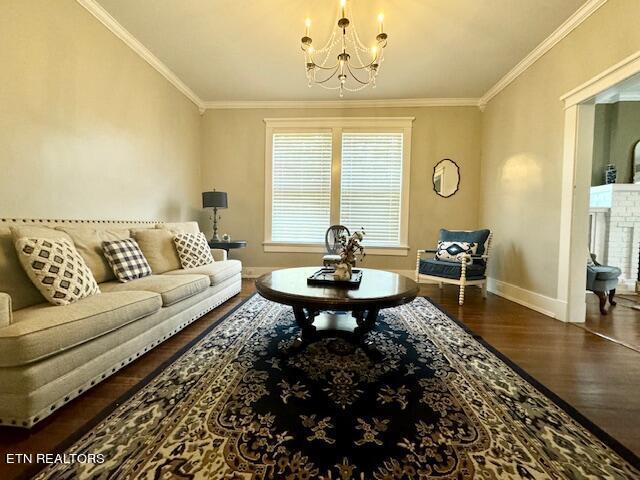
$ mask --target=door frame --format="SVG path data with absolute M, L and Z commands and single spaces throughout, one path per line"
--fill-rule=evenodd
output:
M 640 50 L 562 96 L 560 100 L 564 102 L 565 114 L 562 177 L 561 212 L 560 218 L 557 298 L 560 305 L 559 319 L 568 322 L 584 322 L 586 314 L 586 299 L 585 295 L 586 275 L 586 256 L 585 252 L 588 248 L 588 217 L 593 149 L 593 133 L 596 96 L 624 80 L 640 72 Z

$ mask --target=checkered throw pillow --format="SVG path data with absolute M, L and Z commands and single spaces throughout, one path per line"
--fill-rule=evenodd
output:
M 21 238 L 16 241 L 16 248 L 21 264 L 32 282 L 47 300 L 54 305 L 67 305 L 89 296 L 100 293 L 99 288 L 89 268 L 72 243 L 65 239 L 25 238 Z
M 134 239 L 129 238 L 127 239 L 112 241 L 106 241 L 102 243 L 103 251 L 108 262 L 117 278 L 121 283 L 151 275 L 152 271 L 150 266 L 137 243 Z
M 204 234 L 201 232 L 195 234 L 186 233 L 174 235 L 174 241 L 181 263 L 183 269 L 196 267 L 213 263 L 214 262 L 209 245 Z

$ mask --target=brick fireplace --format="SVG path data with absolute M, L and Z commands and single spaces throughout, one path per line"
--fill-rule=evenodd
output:
M 590 196 L 590 231 L 589 244 L 591 253 L 595 253 L 599 263 L 620 267 L 622 271 L 619 289 L 623 291 L 627 290 L 634 291 L 638 274 L 638 260 L 640 237 L 640 185 L 634 184 L 611 184 L 591 187 Z

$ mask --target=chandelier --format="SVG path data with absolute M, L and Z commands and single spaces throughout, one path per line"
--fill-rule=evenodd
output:
M 310 35 L 311 19 L 306 19 L 305 24 L 305 34 L 301 40 L 301 47 L 304 54 L 307 78 L 309 87 L 316 85 L 329 90 L 339 90 L 339 96 L 343 97 L 345 91 L 353 92 L 361 90 L 370 85 L 375 89 L 376 81 L 383 59 L 383 51 L 387 44 L 388 37 L 383 28 L 384 17 L 381 13 L 378 17 L 378 32 L 375 45 L 370 48 L 363 44 L 359 37 L 356 29 L 349 19 L 351 12 L 351 8 L 347 13 L 347 0 L 340 0 L 340 8 L 336 26 L 327 42 L 320 48 L 315 48 Z

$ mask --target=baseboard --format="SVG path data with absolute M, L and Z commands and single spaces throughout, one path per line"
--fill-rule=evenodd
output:
M 563 304 L 560 300 L 527 290 L 515 285 L 511 284 L 489 277 L 487 288 L 490 292 L 550 317 L 556 319 L 562 320 Z

